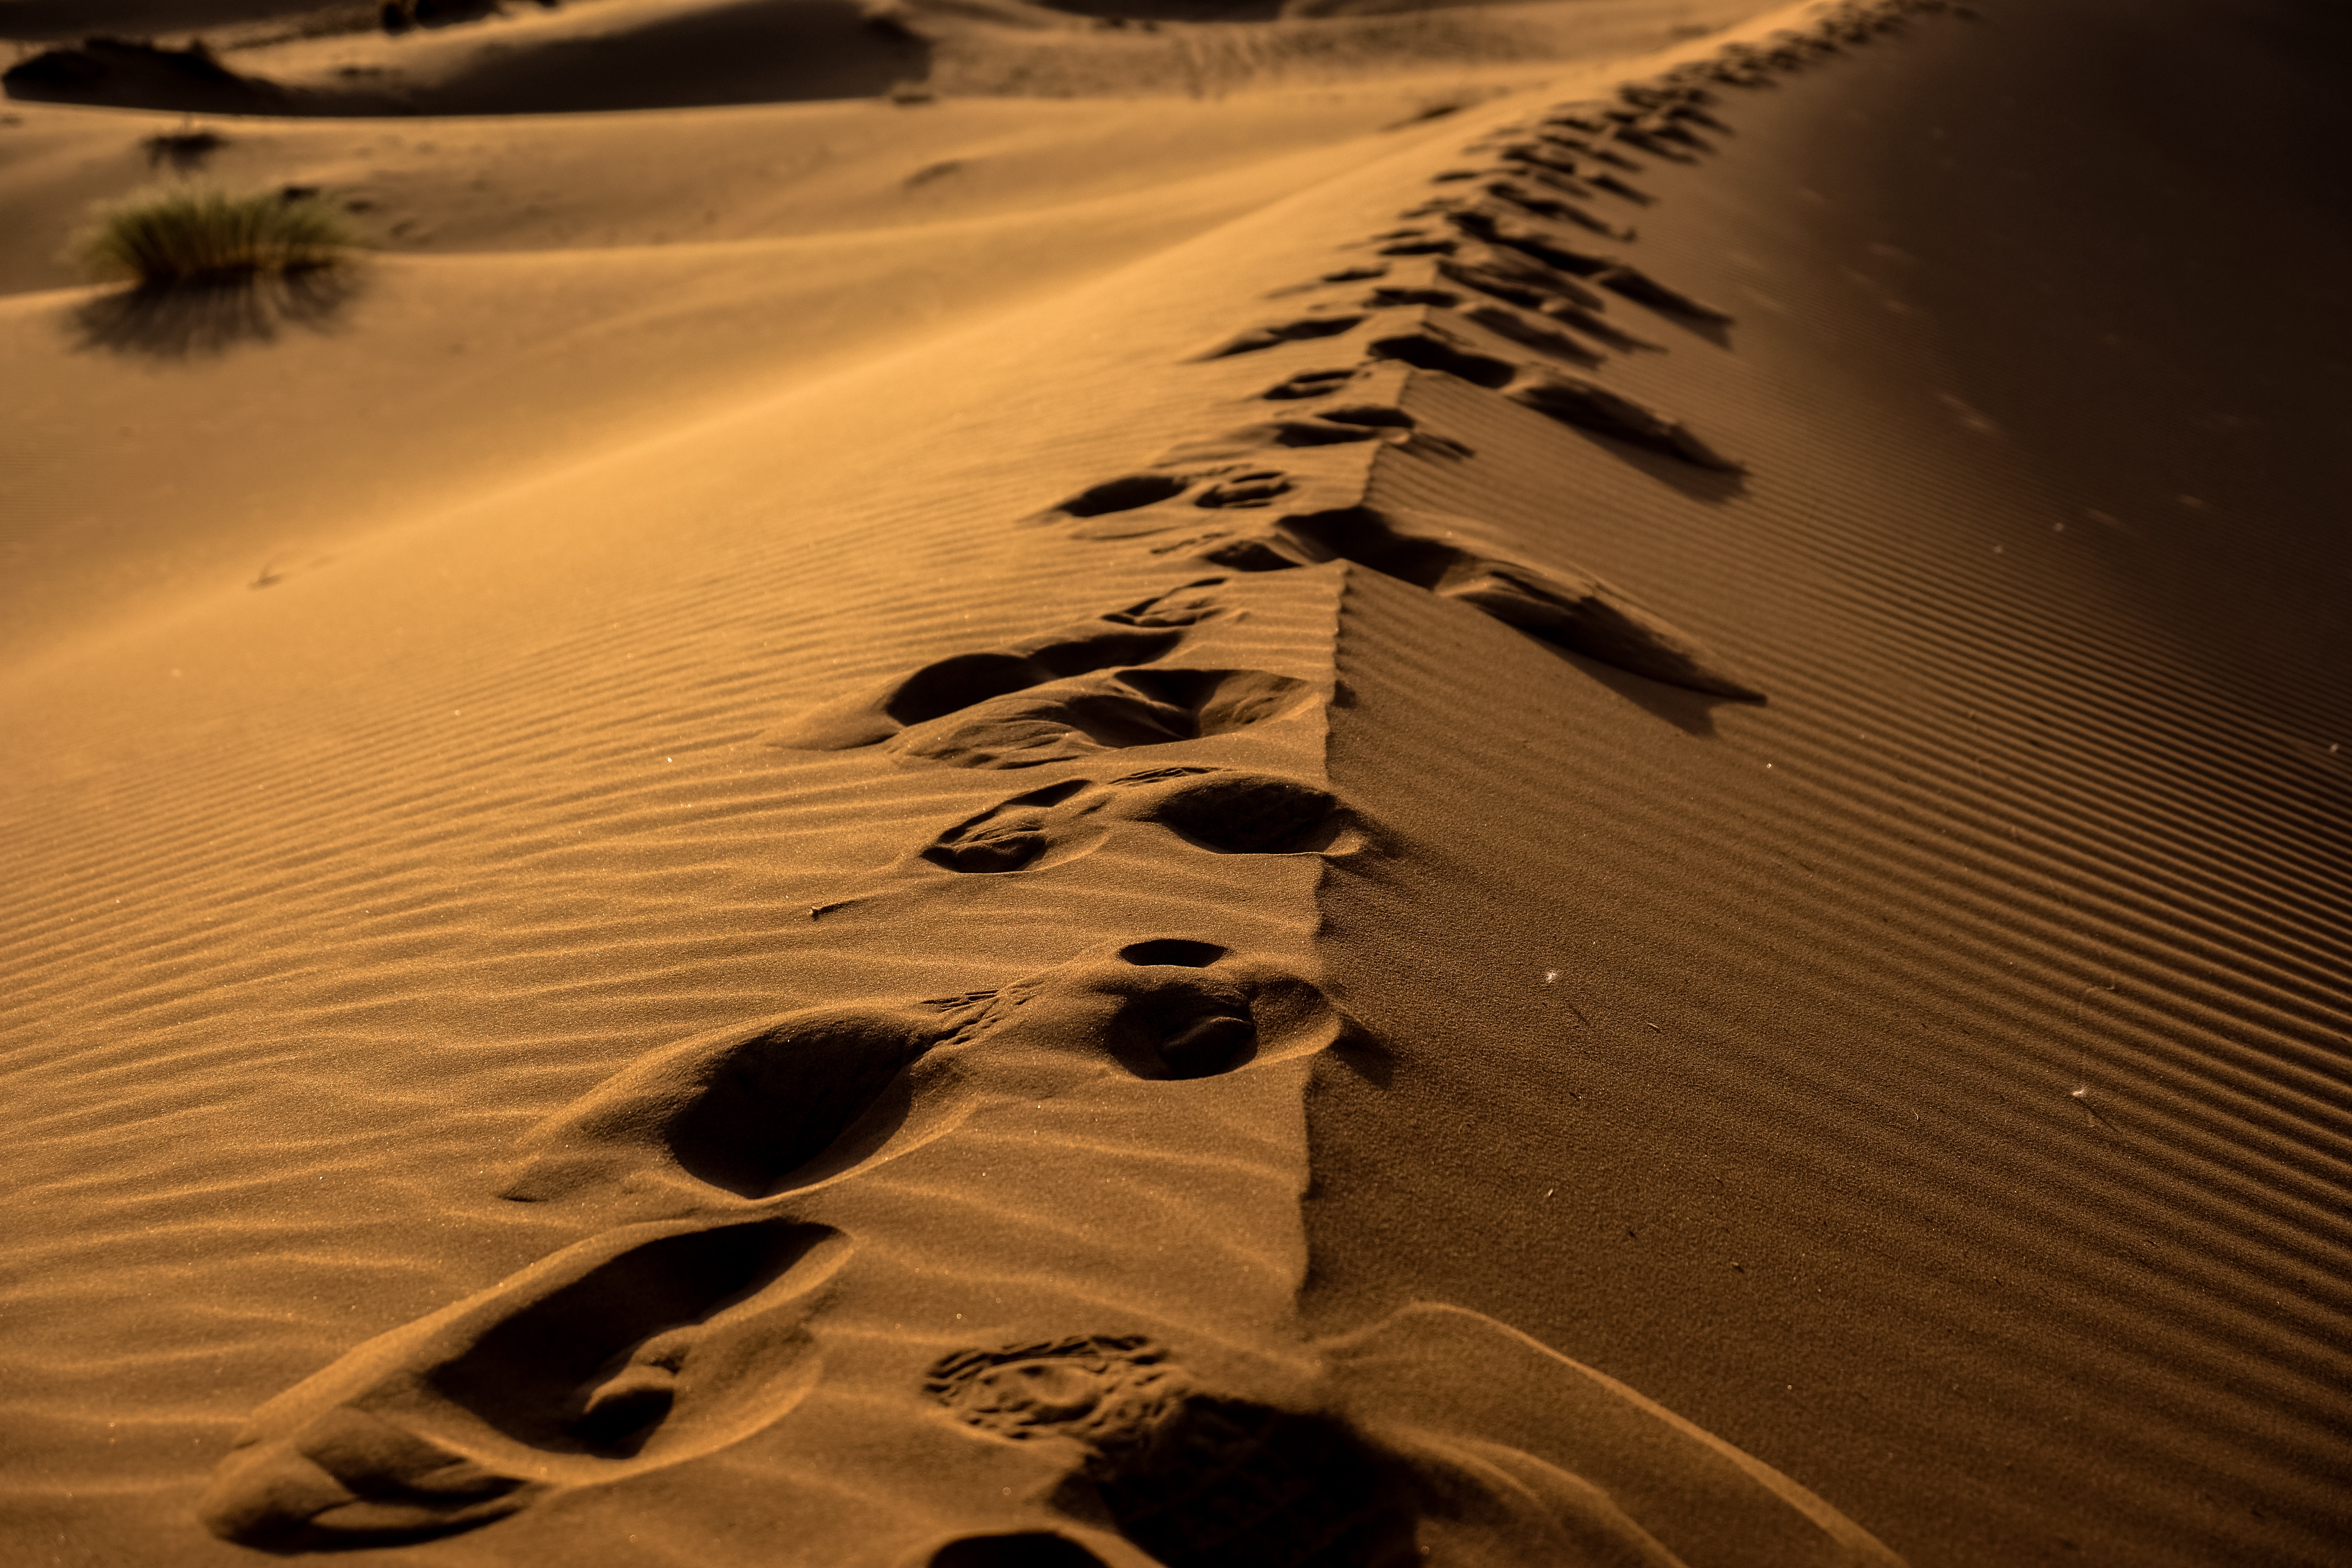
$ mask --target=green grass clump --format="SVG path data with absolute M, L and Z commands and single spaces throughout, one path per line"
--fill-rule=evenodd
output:
M 174 188 L 134 197 L 106 212 L 79 245 L 79 258 L 91 272 L 105 277 L 129 277 L 146 288 L 247 280 L 264 274 L 300 272 L 337 265 L 357 242 L 335 213 L 315 199 L 270 194 L 239 197 L 216 191 Z

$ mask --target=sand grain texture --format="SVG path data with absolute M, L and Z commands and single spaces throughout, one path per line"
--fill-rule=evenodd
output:
M 2313 79 L 2343 28 L 2306 7 L 1987 2 L 1770 14 L 1651 55 L 1683 16 L 1616 5 L 1585 63 L 1497 67 L 1492 100 L 1414 121 L 1423 77 L 1168 103 L 793 104 L 400 125 L 572 204 L 465 205 L 455 157 L 397 151 L 388 121 L 229 122 L 250 178 L 391 187 L 464 244 L 370 262 L 331 321 L 148 348 L 89 342 L 97 290 L 66 290 L 20 246 L 0 338 L 34 388 L 11 536 L 5 1075 L 18 1104 L 0 1358 L 5 1539 L 29 1561 L 228 1563 L 326 1547 L 356 1563 L 2325 1563 L 2352 1529 L 2347 1500 L 2347 623 L 2341 203 L 2279 151 L 2341 140 Z M 45 212 L 121 189 L 154 113 L 26 105 L 0 194 Z M 653 191 L 690 151 L 732 230 L 681 244 Z M 101 422 L 162 428 L 136 462 L 93 455 Z

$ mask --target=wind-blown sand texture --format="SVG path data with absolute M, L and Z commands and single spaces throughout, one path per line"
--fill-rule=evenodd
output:
M 230 1563 L 320 1549 L 382 1563 L 1089 1564 L 2332 1563 L 2352 1532 L 2347 1253 L 2347 423 L 2345 212 L 2317 168 L 2352 115 L 2323 89 L 2352 26 L 2310 6 L 2060 0 L 1749 8 L 1594 3 L 1459 13 L 1527 50 L 1411 75 L 1377 5 L 1119 29 L 982 6 L 910 16 L 930 87 L 873 101 L 851 48 L 831 91 L 656 92 L 551 119 L 208 118 L 215 177 L 319 190 L 377 227 L 386 250 L 331 276 L 189 298 L 63 286 L 50 253 L 68 217 L 138 182 L 176 113 L 25 102 L 0 129 L 0 343 L 13 395 L 0 700 L 8 713 L 8 1273 L 0 1282 L 0 1537 L 25 1562 Z M 256 42 L 222 68 L 290 86 L 409 41 L 476 63 L 499 27 L 555 40 L 504 110 L 589 107 L 570 38 L 656 6 L 614 0 L 507 23 Z M 1031 99 L 1024 90 L 1127 91 L 1156 49 L 1227 62 L 1231 97 Z

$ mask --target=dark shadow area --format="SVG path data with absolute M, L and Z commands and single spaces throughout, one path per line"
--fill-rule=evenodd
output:
M 214 153 L 227 144 L 228 138 L 210 130 L 184 128 L 172 132 L 160 132 L 142 139 L 141 145 L 151 169 L 168 167 L 172 172 L 184 174 L 201 171 Z
M 1306 1568 L 1308 1564 L 1391 1565 L 1419 1561 L 1413 1535 L 1423 1500 L 1411 1475 L 1335 1416 L 1285 1412 L 1249 1401 L 1193 1394 L 1140 1430 L 1100 1434 L 1085 1478 L 1122 1535 L 1167 1568 Z
M 499 13 L 499 0 L 384 0 L 378 11 L 378 26 L 386 34 L 396 34 L 418 28 L 438 28 L 478 21 Z M 560 0 L 540 0 L 541 4 L 551 9 Z
M 1103 1568 L 1099 1556 L 1064 1536 L 1038 1531 L 1026 1531 L 1019 1533 L 973 1536 L 944 1545 L 929 1558 L 929 1568 Z
M 2342 607 L 2352 543 L 2343 522 L 2352 474 L 2352 325 L 2340 294 L 2352 263 L 2352 190 L 2339 149 L 2352 142 L 2352 102 L 2335 75 L 2352 47 L 2352 9 L 2312 0 L 2240 0 L 2192 32 L 2171 8 L 2075 0 L 2053 15 L 2030 7 L 1954 31 L 1941 49 L 1977 74 L 1941 69 L 1927 49 L 1894 49 L 1844 122 L 1818 132 L 1821 141 L 1857 138 L 1871 153 L 1843 183 L 1818 186 L 1860 267 L 1885 273 L 1927 320 L 1946 323 L 1952 390 L 2037 460 L 2072 535 L 2086 534 L 2133 564 L 2118 578 L 2151 621 L 2233 627 L 2226 638 L 2187 634 L 2205 667 L 2294 727 L 2310 725 L 2309 693 L 2340 689 L 2352 659 L 2352 619 Z M 2067 43 L 2085 25 L 2102 28 L 2096 58 L 2079 58 Z M 2004 84 L 1989 101 L 1974 80 Z
M 49 49 L 19 61 L 0 75 L 7 97 L 24 100 L 213 113 L 284 114 L 301 111 L 293 95 L 275 83 L 241 75 L 222 64 L 200 40 L 176 50 L 139 40 L 92 37 L 75 46 Z
M 134 40 L 94 37 L 31 56 L 0 77 L 9 96 L 28 100 L 207 113 L 319 117 L 575 112 L 877 97 L 925 79 L 930 68 L 930 44 L 900 26 L 866 16 L 855 0 L 741 0 L 606 36 L 529 38 L 496 51 L 487 47 L 453 74 L 435 81 L 337 89 L 292 88 L 231 69 L 199 42 L 176 50 Z M 463 0 L 433 0 L 420 9 L 402 10 L 393 30 L 463 20 Z
M 788 1184 L 798 1171 L 823 1157 L 880 1106 L 883 1137 L 903 1119 L 910 1101 L 900 1073 L 933 1043 L 897 1016 L 852 1015 L 763 1032 L 740 1042 L 718 1061 L 653 1093 L 676 1104 L 663 1138 L 680 1168 L 709 1184 L 751 1198 L 766 1196 Z
M 321 0 L 0 0 L 0 37 L 47 42 L 73 39 L 94 34 L 147 37 L 186 32 L 321 11 Z
M 651 1240 L 529 1303 L 491 1329 L 462 1355 L 428 1374 L 433 1386 L 511 1437 L 554 1452 L 587 1451 L 623 1457 L 635 1453 L 672 1409 L 674 1394 L 667 1386 L 650 1387 L 640 1396 L 584 1405 L 581 1395 L 624 1363 L 628 1351 L 664 1330 L 696 1325 L 758 1292 L 836 1234 L 824 1226 L 780 1218 L 688 1232 Z
M 219 353 L 241 344 L 268 344 L 289 328 L 317 332 L 331 331 L 364 289 L 357 269 L 344 265 L 212 283 L 137 287 L 97 297 L 72 309 L 69 318 L 77 349 L 179 360 Z
M 866 17 L 854 0 L 747 0 L 605 37 L 548 39 L 476 61 L 471 68 L 410 96 L 418 111 L 438 113 L 566 112 L 874 97 L 929 74 L 929 41 Z
M 1229 950 L 1219 944 L 1183 939 L 1154 939 L 1129 944 L 1121 949 L 1118 955 L 1124 962 L 1139 966 L 1173 966 L 1195 968 L 1206 967 L 1223 957 Z

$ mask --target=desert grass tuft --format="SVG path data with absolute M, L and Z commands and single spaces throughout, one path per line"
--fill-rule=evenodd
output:
M 93 275 L 131 279 L 146 289 L 248 280 L 263 275 L 302 272 L 337 266 L 358 242 L 336 214 L 316 199 L 271 194 L 237 197 L 215 190 L 173 188 L 133 196 L 105 212 L 78 245 L 79 259 Z

